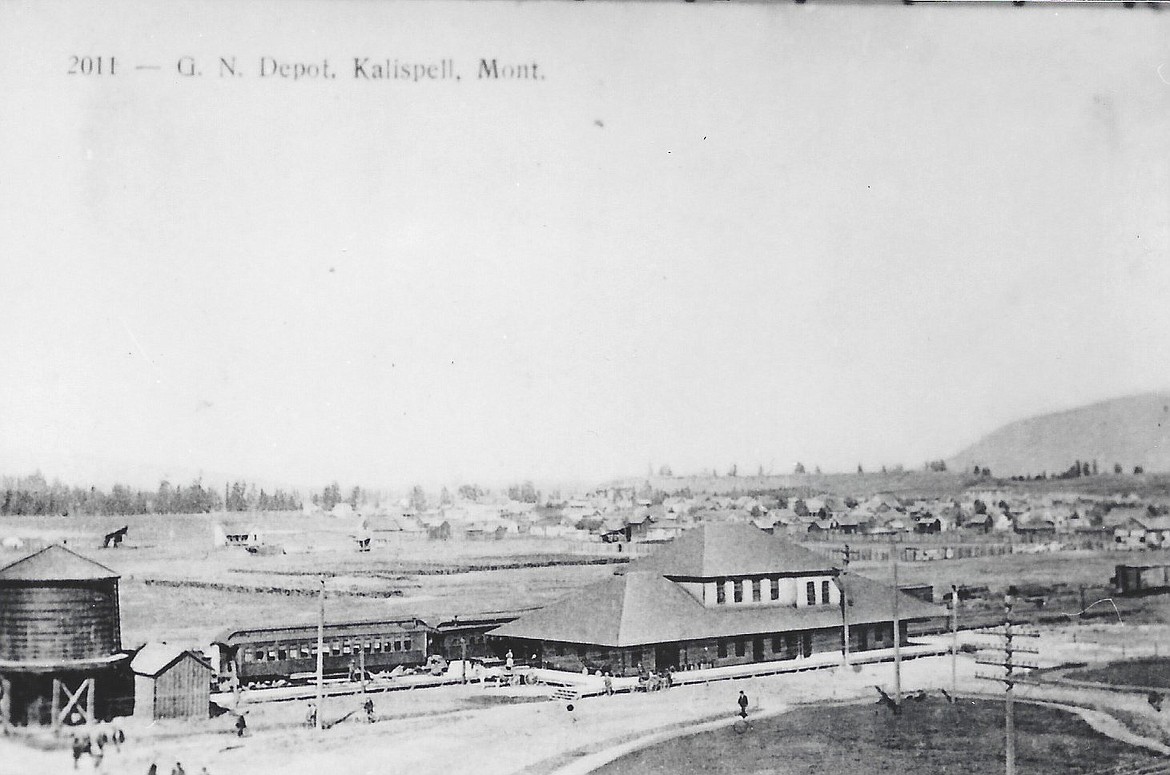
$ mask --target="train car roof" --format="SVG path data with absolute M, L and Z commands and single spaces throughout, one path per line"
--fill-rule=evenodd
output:
M 315 633 L 318 626 L 314 621 L 296 624 L 225 629 L 216 634 L 212 640 L 213 644 L 231 645 L 233 639 L 258 639 L 288 634 L 300 631 Z M 372 619 L 337 621 L 326 621 L 325 626 L 326 630 L 335 630 L 339 628 L 362 628 L 374 625 L 397 625 L 403 629 L 423 629 L 429 632 L 437 631 L 424 621 L 415 617 L 393 619 Z

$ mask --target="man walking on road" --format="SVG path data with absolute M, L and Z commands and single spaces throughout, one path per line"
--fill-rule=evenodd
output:
M 738 703 L 740 710 L 739 715 L 743 718 L 747 718 L 747 709 L 749 701 L 743 690 L 739 691 Z

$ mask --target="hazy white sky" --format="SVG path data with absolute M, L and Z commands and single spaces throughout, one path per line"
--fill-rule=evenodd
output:
M 946 457 L 995 426 L 1028 414 L 1170 385 L 1170 154 L 1170 14 L 1140 8 L 968 6 L 829 6 L 809 4 L 288 2 L 268 3 L 0 4 L 0 258 L 3 262 L 0 471 L 100 478 L 207 470 L 307 485 L 605 477 L 669 463 L 676 473 L 713 467 L 788 471 L 797 459 L 830 470 Z M 460 83 L 354 82 L 352 57 L 456 61 Z M 263 55 L 290 62 L 330 60 L 336 80 L 293 83 L 255 77 Z M 544 82 L 476 82 L 478 58 L 539 62 Z M 113 79 L 66 75 L 71 54 L 117 55 L 121 69 Z M 236 55 L 245 78 L 215 78 L 214 57 Z M 204 63 L 204 78 L 180 79 L 174 62 L 187 54 Z

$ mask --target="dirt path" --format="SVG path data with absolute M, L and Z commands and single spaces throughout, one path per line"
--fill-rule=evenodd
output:
M 342 771 L 349 775 L 381 775 L 390 770 L 418 775 L 448 775 L 474 767 L 480 775 L 547 774 L 579 775 L 635 749 L 735 722 L 735 699 L 741 688 L 749 695 L 751 718 L 762 718 L 810 703 L 876 701 L 875 684 L 891 688 L 891 665 L 870 665 L 857 670 L 824 670 L 676 687 L 664 692 L 581 699 L 570 712 L 564 703 L 549 701 L 469 707 L 471 692 L 487 697 L 485 688 L 449 687 L 397 693 L 378 698 L 378 712 L 397 718 L 370 725 L 352 719 L 324 733 L 315 733 L 300 724 L 303 706 L 290 702 L 255 707 L 249 720 L 253 735 L 240 740 L 231 734 L 229 722 L 219 719 L 190 723 L 171 729 L 126 729 L 131 743 L 119 754 L 108 756 L 102 771 L 111 775 L 143 775 L 153 760 L 164 773 L 180 760 L 188 773 L 198 773 L 205 765 L 211 775 L 318 775 Z M 1133 730 L 1108 713 L 1113 706 L 1146 723 L 1158 724 L 1162 719 L 1140 698 L 1121 696 L 1097 698 L 1060 689 L 1040 691 L 1029 686 L 1019 699 L 1093 705 L 1082 718 L 1107 735 L 1163 753 L 1170 752 L 1143 730 Z M 68 775 L 74 771 L 68 750 L 43 752 L 0 737 L 0 774 Z M 904 692 L 950 685 L 950 660 L 941 657 L 914 660 L 902 666 Z M 960 692 L 987 693 L 987 684 L 974 680 L 974 663 L 961 662 Z M 349 706 L 331 700 L 327 713 L 340 716 Z M 91 762 L 83 759 L 80 772 L 94 772 Z

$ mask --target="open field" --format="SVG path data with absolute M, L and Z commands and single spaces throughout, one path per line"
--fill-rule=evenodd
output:
M 1070 671 L 1065 674 L 1067 678 L 1082 681 L 1097 682 L 1121 686 L 1143 686 L 1157 688 L 1170 689 L 1170 658 L 1160 657 L 1149 657 L 1115 662 L 1092 668 Z
M 983 775 L 1003 768 L 1003 704 L 986 701 L 966 701 L 952 705 L 938 698 L 906 703 L 901 717 L 893 716 L 884 706 L 872 704 L 831 707 L 814 707 L 751 723 L 748 731 L 742 734 L 726 728 L 677 740 L 623 757 L 598 771 L 604 775 L 646 775 L 689 771 L 728 775 L 749 772 L 769 772 L 778 775 L 849 775 L 872 772 L 895 772 L 904 775 Z M 1154 762 L 1155 758 L 1092 730 L 1084 721 L 1060 709 L 1022 704 L 1017 707 L 1017 770 L 1020 774 L 1089 773 L 1117 765 L 1136 765 Z

